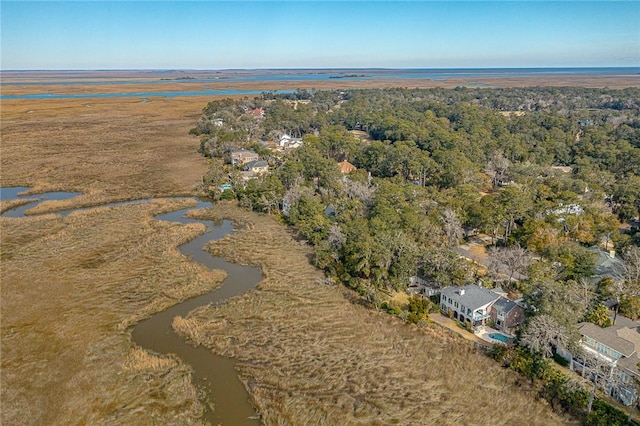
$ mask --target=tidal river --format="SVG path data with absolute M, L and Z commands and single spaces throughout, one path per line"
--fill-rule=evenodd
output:
M 198 200 L 196 207 L 176 211 L 156 216 L 157 220 L 176 222 L 183 224 L 192 223 L 201 223 L 208 227 L 208 231 L 195 239 L 179 247 L 180 252 L 210 269 L 222 269 L 228 274 L 222 286 L 206 294 L 185 301 L 158 313 L 136 325 L 132 332 L 132 340 L 138 345 L 148 350 L 162 354 L 174 353 L 193 368 L 195 383 L 207 393 L 209 401 L 214 408 L 206 407 L 204 416 L 211 424 L 236 425 L 259 425 L 257 413 L 249 400 L 249 395 L 238 377 L 234 367 L 234 360 L 213 354 L 209 349 L 200 346 L 195 347 L 187 343 L 172 330 L 172 320 L 177 316 L 185 316 L 195 308 L 209 304 L 220 304 L 255 287 L 262 278 L 260 270 L 253 267 L 230 263 L 203 250 L 203 246 L 209 241 L 219 239 L 233 232 L 233 222 L 226 220 L 219 222 L 189 218 L 185 216 L 188 211 L 212 207 L 211 203 Z M 29 189 L 24 187 L 0 188 L 0 200 L 23 199 L 35 199 L 31 203 L 3 212 L 2 217 L 23 218 L 25 211 L 46 200 L 63 200 L 77 196 L 77 193 L 61 192 L 38 194 L 26 197 L 19 194 Z M 111 207 L 146 202 L 150 200 L 136 200 L 91 207 Z M 75 209 L 55 213 L 63 216 L 82 209 Z

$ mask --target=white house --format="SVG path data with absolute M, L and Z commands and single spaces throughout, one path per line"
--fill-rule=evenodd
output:
M 490 291 L 475 284 L 457 287 L 453 286 L 446 287 L 441 290 L 441 301 L 440 306 L 443 313 L 448 314 L 451 312 L 453 318 L 465 323 L 470 322 L 472 326 L 481 325 L 485 325 L 490 317 L 490 308 L 501 296 Z
M 278 143 L 278 147 L 279 146 L 285 149 L 291 149 L 296 148 L 302 145 L 302 143 L 303 143 L 301 138 L 293 138 L 289 135 L 287 134 L 283 134 Z
M 487 324 L 490 319 L 493 323 L 493 327 L 508 333 L 512 332 L 515 327 L 522 323 L 525 319 L 524 307 L 519 303 L 511 300 L 503 296 L 502 288 L 492 290 L 473 284 L 459 287 L 450 286 L 441 289 L 440 307 L 442 312 L 464 323 L 470 323 L 473 327 Z

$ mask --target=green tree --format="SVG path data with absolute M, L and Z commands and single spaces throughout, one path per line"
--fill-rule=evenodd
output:
M 608 314 L 608 309 L 604 304 L 600 303 L 593 308 L 589 311 L 585 317 L 585 321 L 590 322 L 604 328 L 608 327 L 612 324 Z

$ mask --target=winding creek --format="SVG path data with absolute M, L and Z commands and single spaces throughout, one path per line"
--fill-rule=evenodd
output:
M 175 222 L 183 224 L 194 223 L 204 224 L 208 229 L 205 233 L 178 248 L 181 253 L 210 269 L 220 269 L 225 271 L 227 276 L 221 287 L 168 308 L 137 324 L 132 331 L 132 340 L 139 346 L 160 354 L 175 354 L 192 367 L 195 384 L 205 391 L 213 408 L 205 406 L 204 418 L 212 424 L 235 425 L 259 425 L 259 417 L 249 400 L 249 395 L 237 375 L 234 360 L 216 355 L 204 347 L 190 345 L 172 330 L 172 321 L 177 316 L 185 316 L 195 308 L 209 304 L 220 304 L 255 287 L 262 278 L 260 270 L 254 267 L 230 263 L 203 250 L 203 246 L 209 241 L 219 239 L 234 232 L 233 223 L 228 220 L 217 222 L 186 217 L 187 212 L 211 207 L 212 203 L 198 200 L 196 206 L 156 216 L 156 220 Z M 34 201 L 3 212 L 2 217 L 22 218 L 27 210 L 34 207 L 39 203 L 51 200 L 64 200 L 76 197 L 79 193 L 55 192 L 25 196 L 19 195 L 29 189 L 25 187 L 0 188 L 0 200 L 32 199 Z M 128 204 L 149 202 L 150 199 L 114 203 L 62 211 L 54 213 L 65 216 L 73 212 L 101 207 L 115 207 Z

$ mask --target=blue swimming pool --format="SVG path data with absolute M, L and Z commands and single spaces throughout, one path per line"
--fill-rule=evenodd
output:
M 501 341 L 502 342 L 507 343 L 509 342 L 509 338 L 506 336 L 502 334 L 498 333 L 493 333 L 489 334 L 489 337 L 495 340 Z

